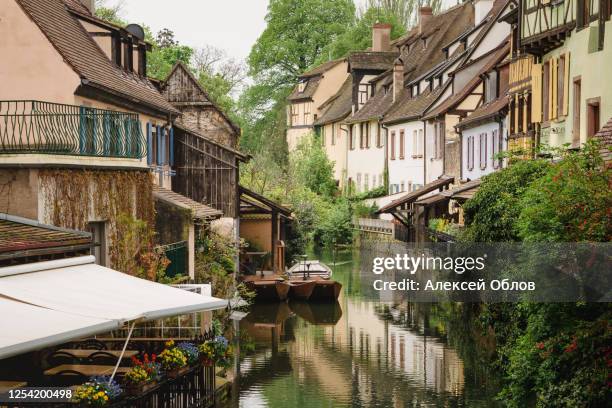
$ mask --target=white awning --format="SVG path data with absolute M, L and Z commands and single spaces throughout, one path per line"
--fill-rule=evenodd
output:
M 0 359 L 80 338 L 90 336 L 98 333 L 110 331 L 121 327 L 120 323 L 116 321 L 84 317 L 72 314 L 55 311 L 0 297 Z
M 58 324 L 57 329 L 64 333 L 76 330 L 79 334 L 71 338 L 77 338 L 92 334 L 95 327 L 97 333 L 111 330 L 133 320 L 154 320 L 166 317 L 203 311 L 221 309 L 227 306 L 227 301 L 209 296 L 205 296 L 127 275 L 95 264 L 93 255 L 82 257 L 0 268 L 0 295 L 31 305 L 35 309 L 29 309 L 30 317 L 11 324 L 7 317 L 10 313 L 0 313 L 0 332 L 22 330 L 27 325 L 31 331 L 29 336 L 39 338 L 41 342 L 47 342 L 45 315 L 55 311 L 55 319 L 60 321 L 59 315 L 69 314 L 67 321 L 72 319 L 73 326 Z M 5 352 L 0 341 L 0 359 Z M 32 350 L 31 346 L 19 352 Z M 66 341 L 65 335 L 59 343 Z M 37 327 L 42 328 L 36 335 Z

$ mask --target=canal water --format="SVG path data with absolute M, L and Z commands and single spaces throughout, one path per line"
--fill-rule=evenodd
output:
M 334 278 L 344 285 L 338 303 L 314 304 L 296 302 L 254 305 L 249 314 L 240 321 L 239 358 L 234 367 L 235 381 L 229 406 L 250 408 L 265 407 L 301 408 L 346 407 L 496 407 L 495 396 L 499 390 L 496 375 L 486 364 L 488 351 L 492 345 L 472 323 L 470 304 L 433 304 L 409 303 L 400 292 L 380 292 L 374 290 L 372 284 L 375 278 L 371 271 L 372 254 L 362 251 L 345 251 L 334 254 L 328 252 L 312 255 L 333 267 Z

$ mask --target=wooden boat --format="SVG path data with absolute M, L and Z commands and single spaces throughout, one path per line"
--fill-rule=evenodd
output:
M 290 268 L 289 267 L 288 273 L 292 278 L 296 278 L 300 277 L 304 278 L 315 277 L 320 277 L 324 279 L 329 279 L 332 275 L 332 271 L 330 267 L 323 263 L 317 260 L 311 260 L 309 261 L 302 261 L 297 263 Z
M 338 282 L 330 280 L 333 272 L 327 265 L 317 260 L 301 261 L 292 266 L 288 271 L 291 283 L 296 282 L 315 282 L 312 291 L 307 299 L 314 301 L 334 301 L 338 298 L 342 285 Z M 303 292 L 306 292 L 306 287 Z
M 288 282 L 290 286 L 289 295 L 289 299 L 304 300 L 308 300 L 310 297 L 316 285 L 316 281 L 312 280 L 304 280 L 301 278 L 292 279 Z
M 311 295 L 309 300 L 314 301 L 335 301 L 338 299 L 342 286 L 342 284 L 336 281 L 318 278 L 312 278 L 316 283 L 315 287 Z
M 261 302 L 283 301 L 287 300 L 290 287 L 288 283 L 281 279 L 254 279 L 245 281 L 245 285 L 256 293 L 255 300 L 257 302 L 263 301 Z

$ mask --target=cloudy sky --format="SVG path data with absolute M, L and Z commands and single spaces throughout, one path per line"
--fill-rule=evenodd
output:
M 106 0 L 106 4 L 110 5 L 122 3 L 122 17 L 129 22 L 136 23 L 146 23 L 155 33 L 163 28 L 168 28 L 174 31 L 176 37 L 181 43 L 191 46 L 197 47 L 208 44 L 224 49 L 232 57 L 244 59 L 248 56 L 251 47 L 266 26 L 264 20 L 269 0 L 116 0 Z M 358 5 L 366 0 L 355 0 Z

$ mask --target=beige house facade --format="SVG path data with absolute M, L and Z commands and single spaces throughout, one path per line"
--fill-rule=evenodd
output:
M 314 131 L 315 123 L 322 115 L 322 105 L 338 92 L 348 75 L 347 68 L 347 63 L 345 59 L 339 59 L 324 63 L 317 67 L 301 75 L 296 86 L 288 99 L 287 114 L 287 143 L 290 152 L 297 147 L 304 136 Z

